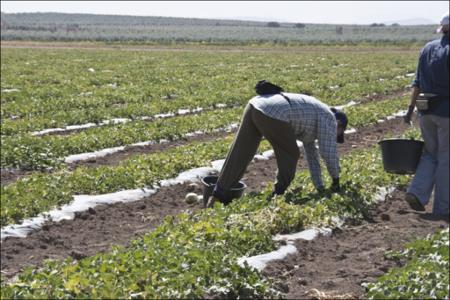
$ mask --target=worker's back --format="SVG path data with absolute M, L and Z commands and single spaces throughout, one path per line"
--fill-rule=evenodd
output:
M 302 94 L 288 93 L 283 93 L 289 100 L 289 101 L 280 94 L 259 96 L 254 97 L 250 101 L 251 105 L 269 117 L 290 123 L 298 139 L 302 141 L 312 141 L 316 139 L 318 135 L 318 130 L 319 126 L 329 126 L 335 129 L 336 125 L 336 121 L 333 113 L 327 105 L 321 102 L 314 97 Z

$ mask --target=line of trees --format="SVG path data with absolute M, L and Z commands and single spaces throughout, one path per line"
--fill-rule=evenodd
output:
M 267 27 L 276 28 L 281 27 L 281 24 L 278 22 L 268 22 L 267 25 Z M 296 23 L 292 26 L 295 28 L 304 28 L 307 26 L 303 23 Z

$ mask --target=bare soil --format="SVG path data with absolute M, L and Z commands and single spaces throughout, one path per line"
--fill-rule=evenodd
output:
M 272 262 L 262 272 L 267 276 L 283 282 L 278 285 L 286 292 L 289 299 L 365 299 L 365 288 L 360 284 L 373 282 L 393 267 L 400 266 L 405 262 L 386 259 L 384 255 L 387 250 L 401 250 L 409 242 L 440 230 L 448 226 L 448 219 L 437 219 L 430 214 L 432 205 L 428 205 L 426 212 L 421 213 L 411 210 L 404 200 L 404 187 L 385 197 L 387 201 L 380 203 L 373 212 L 373 218 L 364 224 L 357 226 L 348 225 L 341 229 L 334 230 L 331 237 L 322 236 L 312 241 L 297 240 L 295 244 L 298 250 L 297 254 L 289 255 L 286 259 Z
M 1 184 L 2 186 L 10 184 L 18 180 L 23 177 L 33 174 L 37 174 L 39 172 L 35 171 L 31 171 L 16 169 L 2 169 L 0 170 L 1 178 Z
M 183 45 L 183 44 L 164 47 L 160 45 L 114 45 L 98 42 L 91 43 L 85 42 L 48 42 L 26 41 L 1 41 L 1 48 L 25 48 L 63 50 L 77 49 L 90 50 L 139 51 L 158 51 L 189 52 L 250 52 L 299 52 L 303 53 L 320 51 L 321 52 L 406 52 L 417 51 L 418 49 L 414 47 L 387 46 L 377 47 L 363 47 L 317 46 L 268 47 L 248 47 L 236 45 Z
M 39 266 L 45 258 L 62 259 L 71 256 L 75 258 L 80 258 L 93 255 L 99 252 L 109 251 L 113 245 L 121 245 L 126 246 L 132 240 L 155 229 L 169 215 L 176 215 L 187 210 L 202 209 L 200 204 L 190 206 L 184 202 L 185 194 L 192 191 L 201 194 L 201 186 L 193 188 L 187 183 L 168 187 L 162 188 L 154 195 L 132 203 L 120 203 L 109 205 L 102 205 L 88 211 L 77 213 L 74 220 L 63 221 L 58 223 L 48 222 L 40 229 L 32 233 L 25 238 L 5 238 L 1 244 L 1 271 L 4 278 L 10 278 L 28 266 Z M 390 121 L 365 128 L 356 133 L 346 137 L 346 143 L 339 146 L 339 153 L 343 155 L 357 149 L 366 148 L 373 145 L 388 134 L 400 135 L 408 126 L 400 119 L 395 119 Z M 266 161 L 257 161 L 249 166 L 243 179 L 248 186 L 247 192 L 258 191 L 274 180 L 276 172 L 276 160 L 273 158 Z M 298 168 L 306 168 L 306 163 L 302 156 L 298 164 Z

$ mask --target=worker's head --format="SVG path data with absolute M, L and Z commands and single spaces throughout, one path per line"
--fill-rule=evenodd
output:
M 345 113 L 333 107 L 331 110 L 333 112 L 336 119 L 337 127 L 337 143 L 344 143 L 344 133 L 348 123 L 348 119 Z
M 449 14 L 448 12 L 442 16 L 440 23 L 440 27 L 437 30 L 438 33 L 441 33 L 445 35 L 449 35 Z

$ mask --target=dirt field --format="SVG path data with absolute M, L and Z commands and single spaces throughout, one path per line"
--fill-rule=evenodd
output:
M 400 250 L 406 243 L 435 232 L 448 226 L 448 219 L 442 220 L 433 218 L 430 212 L 432 204 L 428 205 L 426 213 L 419 213 L 411 210 L 404 200 L 404 187 L 390 195 L 386 197 L 386 201 L 380 204 L 373 212 L 373 218 L 366 223 L 359 226 L 350 226 L 335 230 L 330 238 L 323 236 L 311 241 L 298 240 L 295 244 L 298 250 L 297 254 L 288 256 L 285 260 L 271 262 L 263 272 L 266 276 L 284 281 L 281 287 L 290 299 L 335 299 L 339 297 L 343 299 L 364 299 L 365 291 L 361 284 L 375 281 L 380 276 L 387 272 L 390 268 L 401 265 L 401 263 L 384 258 L 384 253 L 388 250 Z
M 191 191 L 201 194 L 202 190 L 200 185 L 193 189 L 187 184 L 161 188 L 156 194 L 136 202 L 100 206 L 85 212 L 78 213 L 74 220 L 55 223 L 49 222 L 41 229 L 32 233 L 27 238 L 6 238 L 1 245 L 1 271 L 5 278 L 11 277 L 27 266 L 38 265 L 46 258 L 63 259 L 69 256 L 80 258 L 93 255 L 99 252 L 110 250 L 112 245 L 127 245 L 129 241 L 152 230 L 158 226 L 167 215 L 175 215 L 183 211 L 201 209 L 201 204 L 190 206 L 184 202 L 184 196 Z M 388 134 L 399 135 L 409 127 L 400 119 L 396 119 L 383 123 L 370 126 L 346 137 L 346 143 L 339 146 L 339 153 L 343 155 L 357 149 L 366 148 L 376 143 Z M 258 191 L 274 180 L 276 171 L 276 162 L 274 158 L 266 161 L 258 161 L 250 165 L 243 179 L 248 186 L 247 192 Z M 116 164 L 123 158 L 123 154 L 114 158 L 102 158 L 100 162 L 90 162 L 90 164 Z M 176 146 L 177 142 L 159 145 L 158 152 Z M 303 156 L 299 159 L 298 168 L 306 168 L 306 162 Z
M 98 42 L 46 42 L 24 41 L 1 41 L 1 48 L 22 48 L 45 49 L 60 49 L 64 50 L 71 49 L 96 50 L 146 51 L 164 51 L 187 52 L 197 52 L 201 51 L 208 52 L 246 52 L 250 51 L 259 52 L 315 52 L 319 51 L 324 52 L 398 52 L 413 51 L 417 52 L 419 49 L 408 47 L 391 47 L 387 46 L 373 47 L 337 46 L 302 46 L 280 47 L 249 46 L 205 45 L 193 44 L 164 46 L 158 45 L 128 45 L 110 44 Z

